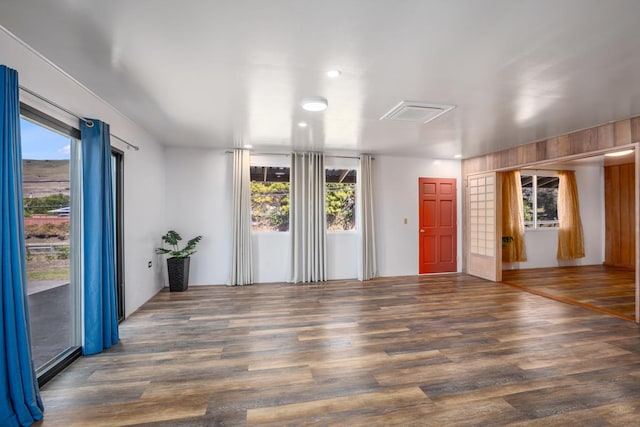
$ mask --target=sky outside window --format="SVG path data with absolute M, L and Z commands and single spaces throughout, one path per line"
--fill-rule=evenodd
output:
M 70 156 L 70 138 L 59 134 L 43 127 L 44 126 L 34 124 L 28 120 L 21 118 L 21 127 L 22 155 L 23 159 L 36 160 L 68 160 Z

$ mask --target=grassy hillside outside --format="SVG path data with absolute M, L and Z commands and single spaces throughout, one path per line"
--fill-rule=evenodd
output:
M 25 198 L 34 197 L 38 198 L 61 194 L 69 196 L 70 188 L 69 178 L 70 174 L 69 169 L 70 165 L 68 160 L 23 160 L 23 192 Z

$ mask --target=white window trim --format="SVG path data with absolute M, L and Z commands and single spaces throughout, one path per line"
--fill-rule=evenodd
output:
M 359 233 L 360 214 L 360 197 L 358 197 L 360 190 L 360 170 L 359 163 L 357 159 L 332 158 L 332 161 L 325 163 L 325 177 L 327 170 L 336 169 L 347 169 L 356 171 L 355 196 L 356 197 L 354 209 L 354 228 L 349 230 L 329 230 L 328 224 L 325 224 L 325 230 L 327 234 L 341 234 L 350 233 L 355 234 Z M 326 191 L 326 183 L 325 181 L 325 193 Z M 326 194 L 325 199 L 326 201 Z
M 533 221 L 524 221 L 525 225 L 525 232 L 542 232 L 557 231 L 559 227 L 559 221 L 538 221 L 537 218 L 537 176 L 546 177 L 558 177 L 559 175 L 556 171 L 527 169 L 528 170 L 521 170 L 520 175 L 523 176 L 531 176 L 536 178 L 532 180 L 533 186 L 533 214 L 534 216 Z M 537 225 L 541 223 L 555 223 L 555 226 L 547 227 L 541 227 Z M 528 223 L 532 225 L 531 227 L 527 227 Z

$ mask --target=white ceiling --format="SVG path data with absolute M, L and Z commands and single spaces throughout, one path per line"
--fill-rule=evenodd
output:
M 640 114 L 640 0 L 321 0 L 182 0 L 60 0 L 56 2 L 1 0 L 0 24 L 168 145 L 229 148 L 251 143 L 256 150 L 323 150 L 327 152 L 365 152 L 441 158 L 462 154 L 465 158 Z M 378 120 L 402 100 L 457 105 L 455 109 L 426 124 Z M 323 113 L 304 112 L 298 104 L 304 96 L 326 96 L 330 107 Z M 341 78 L 330 80 L 324 72 L 336 68 L 342 71 Z M 302 119 L 310 124 L 304 130 L 296 125 Z

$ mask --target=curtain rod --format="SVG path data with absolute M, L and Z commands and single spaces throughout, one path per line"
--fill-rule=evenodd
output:
M 255 152 L 250 154 L 253 154 L 257 155 L 274 156 L 291 156 L 291 153 L 267 153 L 266 153 Z M 360 156 L 350 156 L 330 155 L 326 155 L 326 157 L 336 158 L 355 159 L 360 159 Z M 227 154 L 231 154 L 234 152 L 228 150 L 224 153 Z M 375 156 L 371 159 L 375 160 Z M 298 154 L 294 152 L 293 154 Z
M 83 117 L 78 114 L 73 112 L 53 101 L 48 99 L 41 95 L 21 85 L 20 84 L 19 89 L 51 105 L 84 122 L 90 127 L 93 126 L 93 122 Z M 120 137 L 112 133 L 109 135 L 137 151 L 139 150 L 139 146 L 132 144 Z

